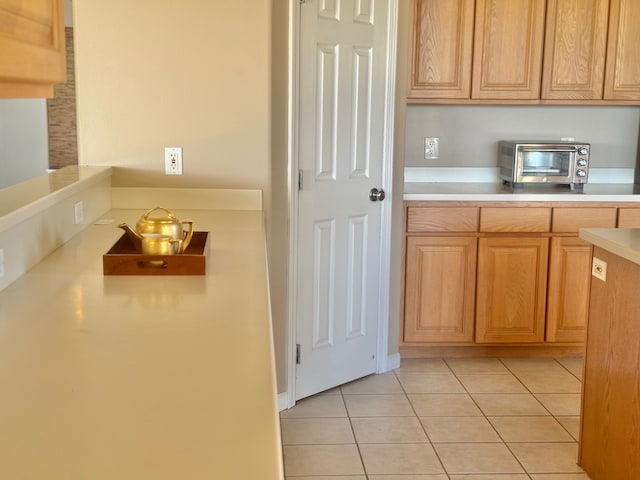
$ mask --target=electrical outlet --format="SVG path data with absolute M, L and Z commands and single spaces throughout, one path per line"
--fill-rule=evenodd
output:
M 431 137 L 425 137 L 424 154 L 424 159 L 437 159 L 439 151 L 439 138 Z
M 4 260 L 4 249 L 0 248 L 0 277 L 3 277 L 5 273 Z
M 592 266 L 592 275 L 597 278 L 601 280 L 606 282 L 607 264 L 606 262 L 596 257 L 593 257 Z
M 165 147 L 165 175 L 182 175 L 182 147 Z
M 74 224 L 77 225 L 82 223 L 84 218 L 83 215 L 83 202 L 81 201 L 77 201 L 73 206 L 74 220 Z

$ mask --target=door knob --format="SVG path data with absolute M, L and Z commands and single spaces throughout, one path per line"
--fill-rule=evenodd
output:
M 383 201 L 385 198 L 385 193 L 383 189 L 372 188 L 369 193 L 369 197 L 370 201 L 374 202 L 379 201 Z

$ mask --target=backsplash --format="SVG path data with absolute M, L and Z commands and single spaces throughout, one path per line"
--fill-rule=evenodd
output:
M 591 166 L 597 168 L 635 168 L 638 145 L 638 134 L 640 122 L 640 108 L 636 107 L 520 105 L 408 105 L 407 110 L 405 153 L 405 167 L 496 167 L 496 143 L 503 139 L 559 139 L 563 137 L 572 137 L 579 141 L 591 143 Z M 439 137 L 439 158 L 434 160 L 424 160 L 424 137 Z
M 55 93 L 54 98 L 47 100 L 48 132 L 49 158 L 49 168 L 56 169 L 66 166 L 78 164 L 77 139 L 76 112 L 75 75 L 74 60 L 73 28 L 66 26 L 65 30 L 67 82 L 61 85 L 56 85 L 54 89 Z

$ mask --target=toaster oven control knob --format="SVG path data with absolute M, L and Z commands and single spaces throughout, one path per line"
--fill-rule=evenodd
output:
M 585 177 L 587 174 L 585 170 L 579 169 L 578 169 L 576 173 L 578 177 Z
M 587 160 L 582 158 L 577 160 L 577 165 L 583 167 L 587 165 Z
M 588 151 L 585 147 L 582 147 L 578 149 L 578 153 L 581 155 L 587 155 Z

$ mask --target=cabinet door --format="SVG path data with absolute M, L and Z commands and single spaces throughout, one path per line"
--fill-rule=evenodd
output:
M 541 99 L 602 99 L 603 91 L 609 0 L 548 0 Z
M 53 97 L 53 84 L 64 83 L 66 78 L 65 47 L 62 0 L 1 0 L 0 5 L 0 41 L 2 45 L 0 49 L 0 98 L 37 97 Z
M 413 0 L 413 20 L 412 51 L 409 94 L 409 98 L 435 98 L 466 99 L 470 97 L 472 44 L 473 32 L 474 0 Z
M 476 343 L 522 343 L 543 342 L 544 336 L 546 285 L 548 250 L 548 238 L 534 237 L 491 237 L 479 239 L 477 284 L 476 323 Z
M 474 41 L 473 66 L 472 99 L 538 99 L 540 94 L 540 75 L 541 71 L 544 29 L 545 0 L 477 0 Z
M 409 236 L 407 242 L 405 296 L 404 342 L 473 342 L 476 255 L 477 251 L 477 237 L 433 237 Z
M 640 29 L 638 25 L 640 18 L 640 2 L 636 0 L 611 0 L 607 59 L 606 64 L 604 100 L 640 100 Z
M 575 237 L 553 237 L 551 241 L 547 303 L 546 336 L 546 342 L 584 342 L 585 329 L 588 312 L 591 270 L 592 245 Z

